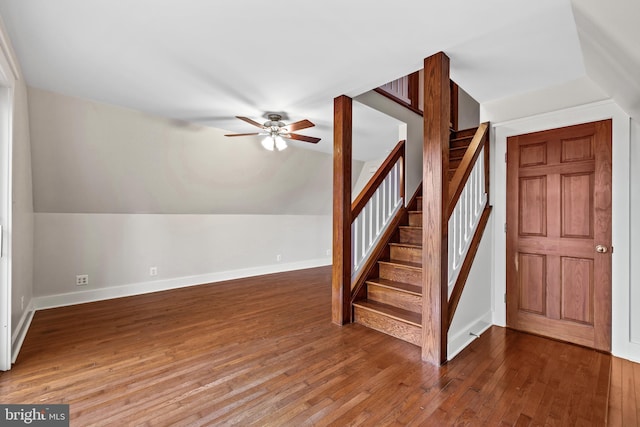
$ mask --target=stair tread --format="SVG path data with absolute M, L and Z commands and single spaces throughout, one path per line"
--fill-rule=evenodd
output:
M 421 315 L 417 313 L 396 307 L 390 305 L 364 299 L 353 302 L 354 306 L 360 307 L 364 309 L 376 312 L 400 321 L 408 323 L 421 328 Z
M 463 159 L 468 147 L 464 146 L 466 147 L 461 147 L 457 149 L 451 149 L 450 152 L 449 160 L 459 160 Z
M 374 278 L 376 279 L 367 280 L 367 283 L 377 285 L 412 294 L 420 296 L 422 294 L 422 290 L 420 286 L 415 285 L 407 283 L 401 282 L 380 278 Z
M 418 226 L 401 225 L 400 224 L 399 228 L 408 229 L 422 229 L 422 227 Z
M 470 143 L 473 138 L 474 137 L 461 137 L 459 138 L 454 138 L 449 140 L 450 148 L 458 148 L 470 145 Z
M 422 269 L 422 264 L 408 261 L 396 260 L 380 260 L 377 262 L 388 264 L 397 265 L 414 269 Z
M 388 244 L 392 246 L 403 247 L 419 249 L 422 249 L 422 246 L 417 244 L 408 243 L 396 242 L 391 242 Z
M 407 212 L 410 214 L 420 214 L 424 211 L 420 210 L 411 210 Z
M 472 127 L 472 128 L 457 130 L 453 133 L 454 138 L 456 138 L 473 137 L 477 131 L 478 127 Z

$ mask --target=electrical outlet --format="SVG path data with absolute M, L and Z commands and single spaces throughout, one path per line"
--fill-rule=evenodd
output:
M 154 267 L 150 267 L 149 274 L 151 276 L 157 276 L 158 272 L 157 267 L 153 266 Z
M 282 256 L 281 254 L 277 254 L 276 257 L 276 261 L 278 262 L 282 261 Z
M 88 285 L 89 281 L 88 275 L 84 274 L 82 275 L 76 275 L 76 286 L 84 286 Z
M 331 249 L 326 249 L 326 256 L 331 256 Z
M 24 296 L 21 296 L 21 310 L 25 309 L 24 308 Z

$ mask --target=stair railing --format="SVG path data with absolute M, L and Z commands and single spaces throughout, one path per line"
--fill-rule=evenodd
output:
M 449 266 L 448 270 L 449 288 L 449 296 L 450 296 L 461 267 L 468 250 L 475 230 L 487 201 L 487 195 L 484 184 L 484 147 L 481 146 L 478 158 L 470 173 L 469 177 L 455 206 L 448 221 L 449 237 Z
M 411 103 L 409 88 L 409 76 L 407 75 L 395 80 L 385 84 L 378 88 L 382 90 L 402 101 L 408 104 L 412 104 Z
M 371 260 L 378 257 L 371 255 L 379 253 L 380 248 L 384 248 L 390 236 L 389 230 L 393 230 L 404 210 L 405 186 L 404 182 L 405 160 L 405 141 L 400 141 L 378 169 L 352 204 L 351 210 L 352 226 L 351 224 L 352 260 L 351 287 L 353 296 L 357 293 L 364 282 L 364 278 L 371 269 L 372 264 Z
M 450 325 L 461 295 L 491 210 L 489 203 L 489 123 L 481 123 L 451 181 L 449 189 L 448 256 L 448 268 L 449 320 L 448 325 Z

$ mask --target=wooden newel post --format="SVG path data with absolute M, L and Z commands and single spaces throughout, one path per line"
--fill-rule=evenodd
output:
M 334 99 L 334 137 L 333 160 L 333 255 L 332 278 L 332 322 L 341 325 L 351 322 L 351 308 L 350 304 L 351 290 L 351 221 L 351 190 L 352 168 L 352 99 L 343 95 Z
M 444 53 L 440 52 L 424 60 L 424 134 L 423 157 L 423 185 L 424 201 L 430 201 L 423 204 L 423 266 L 422 359 L 435 365 L 439 365 L 447 361 L 448 297 L 448 217 L 447 213 L 449 204 L 448 177 L 449 152 L 450 96 L 449 58 Z

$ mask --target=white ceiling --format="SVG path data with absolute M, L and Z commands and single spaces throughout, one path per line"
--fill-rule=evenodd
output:
M 28 84 L 37 88 L 127 107 L 166 117 L 196 122 L 236 132 L 253 132 L 250 126 L 234 118 L 238 114 L 260 121 L 266 111 L 285 111 L 291 121 L 308 118 L 318 126 L 300 133 L 321 137 L 318 149 L 331 152 L 333 98 L 342 94 L 354 96 L 420 68 L 423 58 L 442 50 L 451 57 L 451 77 L 481 103 L 569 82 L 593 72 L 592 79 L 613 97 L 616 91 L 624 91 L 624 103 L 632 105 L 639 100 L 638 73 L 626 77 L 635 84 L 635 94 L 620 89 L 621 83 L 606 84 L 614 78 L 593 61 L 598 49 L 611 50 L 610 44 L 618 48 L 610 62 L 637 71 L 640 58 L 637 49 L 638 21 L 638 0 L 534 0 L 402 0 L 336 0 L 314 1 L 275 0 L 268 2 L 253 0 L 121 0 L 0 0 L 0 11 Z M 608 35 L 607 44 L 597 43 L 605 30 Z

